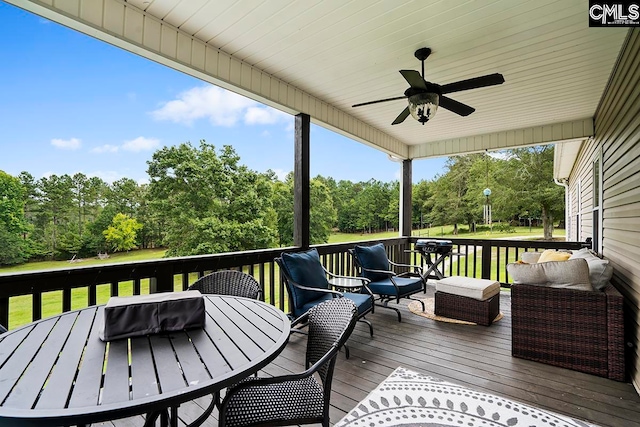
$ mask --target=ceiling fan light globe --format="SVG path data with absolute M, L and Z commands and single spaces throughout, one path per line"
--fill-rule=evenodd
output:
M 408 97 L 409 111 L 412 117 L 419 122 L 424 124 L 434 116 L 437 110 L 439 101 L 439 96 L 437 93 L 427 92 L 416 94 Z

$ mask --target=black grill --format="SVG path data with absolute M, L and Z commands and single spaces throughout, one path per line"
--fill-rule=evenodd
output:
M 439 254 L 444 254 L 452 252 L 453 245 L 450 240 L 424 239 L 418 239 L 415 245 L 415 249 L 422 252 L 426 254 L 434 253 Z

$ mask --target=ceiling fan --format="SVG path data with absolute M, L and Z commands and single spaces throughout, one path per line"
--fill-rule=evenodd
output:
M 393 122 L 392 126 L 401 123 L 411 114 L 419 123 L 424 124 L 435 115 L 438 106 L 442 107 L 462 116 L 467 116 L 475 111 L 474 108 L 442 95 L 455 92 L 502 84 L 505 80 L 502 74 L 496 73 L 442 85 L 437 84 L 426 81 L 424 77 L 424 62 L 431 53 L 431 49 L 425 47 L 417 50 L 414 54 L 417 59 L 421 61 L 422 67 L 422 75 L 416 70 L 399 70 L 410 86 L 402 96 L 355 104 L 351 107 L 357 107 L 408 98 L 408 105 Z

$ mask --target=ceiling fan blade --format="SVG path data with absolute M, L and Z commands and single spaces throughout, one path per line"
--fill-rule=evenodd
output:
M 442 94 L 450 93 L 460 91 L 473 89 L 501 84 L 505 82 L 504 77 L 498 73 L 482 76 L 447 84 L 441 86 L 441 90 Z
M 459 115 L 463 116 L 467 116 L 474 112 L 475 109 L 467 105 L 460 102 L 454 100 L 445 96 L 440 96 L 439 102 L 439 106 L 443 108 L 447 109 Z
M 400 72 L 411 87 L 413 87 L 427 90 L 426 84 L 424 80 L 418 71 L 412 70 L 400 70 Z
M 398 96 L 400 97 L 396 97 L 384 99 L 373 101 L 361 103 L 353 105 L 351 106 L 353 107 L 357 107 L 374 104 L 379 103 L 396 100 L 405 99 L 406 99 L 406 96 Z
M 410 114 L 409 109 L 407 106 L 393 122 L 392 125 L 394 125 L 402 123 L 409 115 Z

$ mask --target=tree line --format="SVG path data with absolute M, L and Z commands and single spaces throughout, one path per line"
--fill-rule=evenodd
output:
M 280 180 L 273 171 L 258 173 L 241 164 L 240 158 L 230 145 L 218 149 L 202 140 L 198 146 L 186 143 L 157 150 L 148 162 L 149 182 L 144 185 L 126 177 L 110 184 L 97 177 L 89 177 L 81 173 L 50 176 L 36 179 L 26 171 L 14 177 L 0 170 L 0 266 L 35 260 L 94 256 L 99 253 L 129 250 L 135 248 L 167 247 L 167 256 L 180 256 L 287 246 L 293 244 L 293 174 Z M 542 146 L 506 151 L 503 159 L 480 154 L 448 158 L 444 173 L 431 180 L 421 181 L 413 186 L 412 215 L 414 226 L 464 224 L 470 229 L 482 221 L 485 187 L 490 187 L 494 221 L 510 221 L 524 215 L 540 217 L 546 225 L 563 213 L 563 189 L 552 182 L 553 146 Z M 311 243 L 326 243 L 332 231 L 367 233 L 399 228 L 399 183 L 374 180 L 356 183 L 317 175 L 310 183 Z

